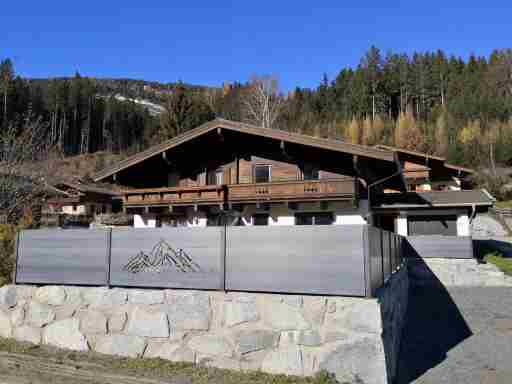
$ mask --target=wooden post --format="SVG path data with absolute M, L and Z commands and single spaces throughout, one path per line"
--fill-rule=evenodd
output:
M 239 184 L 240 183 L 239 166 L 239 157 L 237 154 L 236 159 L 236 184 Z

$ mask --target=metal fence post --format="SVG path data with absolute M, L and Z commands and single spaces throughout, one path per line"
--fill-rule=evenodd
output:
M 111 266 L 112 236 L 112 230 L 111 227 L 108 231 L 107 240 L 107 246 L 106 265 L 107 269 L 106 280 L 107 287 L 110 288 L 111 286 L 110 282 L 111 278 Z
M 371 264 L 370 255 L 371 253 L 369 241 L 368 224 L 363 227 L 363 254 L 365 286 L 365 295 L 367 298 L 371 298 L 373 294 L 372 289 L 371 272 L 370 267 L 371 269 Z
M 20 239 L 20 235 L 21 231 L 17 231 L 14 240 L 14 261 L 15 259 L 13 271 L 12 278 L 13 283 L 16 284 L 17 275 L 18 261 L 19 249 Z
M 220 246 L 220 256 L 221 280 L 222 278 L 221 284 L 223 291 L 226 292 L 226 266 L 227 244 L 227 227 L 225 223 L 224 225 L 220 227 L 220 233 L 221 237 Z
M 384 255 L 383 236 L 383 231 L 382 229 L 378 229 L 379 231 L 379 243 L 381 262 L 382 282 L 382 286 L 385 282 L 385 274 L 384 259 Z

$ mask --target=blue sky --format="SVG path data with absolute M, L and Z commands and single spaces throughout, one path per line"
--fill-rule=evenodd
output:
M 159 0 L 147 1 L 93 0 L 74 2 L 61 0 L 37 1 L 30 0 L 22 3 L 8 1 L 0 9 L 0 58 L 11 57 L 19 74 L 30 77 L 70 76 L 77 70 L 83 75 L 102 77 L 125 77 L 168 82 L 180 80 L 193 84 L 219 85 L 224 81 L 244 81 L 256 74 L 276 74 L 285 90 L 298 86 L 315 88 L 325 71 L 331 80 L 344 66 L 356 66 L 364 53 L 373 43 L 383 51 L 408 52 L 441 49 L 448 53 L 466 57 L 471 53 L 487 55 L 495 48 L 512 47 L 512 1 L 435 0 L 425 1 L 291 1 L 287 0 L 229 1 L 181 1 Z

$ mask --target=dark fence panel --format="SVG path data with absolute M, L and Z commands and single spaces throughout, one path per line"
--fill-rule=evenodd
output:
M 381 242 L 383 231 L 373 226 L 367 226 L 368 248 L 368 253 L 367 255 L 369 263 L 367 264 L 369 269 L 369 274 L 367 274 L 370 284 L 369 288 L 373 296 L 375 289 L 383 285 L 385 277 L 382 263 L 383 257 L 383 252 Z
M 391 258 L 390 237 L 391 233 L 387 231 L 381 231 L 382 237 L 382 245 L 383 261 L 382 259 L 383 267 L 383 274 L 385 279 L 387 279 L 391 274 L 392 269 L 391 266 Z
M 473 246 L 471 237 L 443 236 L 408 236 L 403 244 L 403 251 L 407 258 L 444 258 L 467 259 L 473 257 Z
M 359 296 L 372 296 L 377 288 L 383 285 L 393 272 L 402 265 L 401 236 L 367 225 L 345 225 L 341 226 L 310 226 L 173 228 L 110 230 L 49 230 L 23 231 L 19 234 L 16 277 L 16 283 L 102 285 L 137 287 L 205 289 Z M 451 249 L 444 244 L 443 250 Z
M 26 230 L 21 232 L 19 236 L 16 275 L 16 283 L 53 284 L 102 285 L 107 285 L 108 273 L 108 243 L 109 231 L 97 230 Z
M 211 289 L 222 289 L 224 276 L 222 250 L 223 244 L 224 228 L 215 227 L 205 228 L 169 228 L 117 230 L 112 232 L 112 241 L 110 279 L 110 284 L 122 286 L 180 288 Z
M 344 226 L 318 226 L 246 227 L 229 227 L 227 232 L 226 277 L 226 289 L 231 290 L 342 295 L 365 296 L 364 254 L 363 237 L 365 226 L 354 225 Z

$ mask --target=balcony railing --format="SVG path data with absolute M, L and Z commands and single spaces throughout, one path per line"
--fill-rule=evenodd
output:
M 204 204 L 214 204 L 246 202 L 312 201 L 325 199 L 336 200 L 353 200 L 356 196 L 356 181 L 352 178 L 345 178 L 341 179 L 301 181 L 288 181 L 265 183 L 237 184 L 189 187 L 142 189 L 127 190 L 122 192 L 124 206 L 152 206 L 175 205 Z

